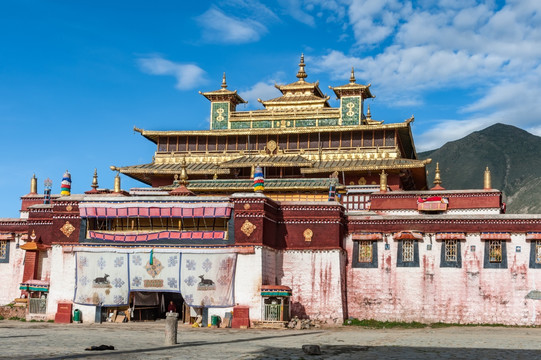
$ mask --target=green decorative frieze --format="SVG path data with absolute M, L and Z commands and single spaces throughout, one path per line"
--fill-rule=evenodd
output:
M 306 120 L 296 120 L 295 122 L 295 126 L 298 127 L 315 127 L 316 125 L 316 120 L 314 119 L 308 119 Z
M 360 105 L 361 97 L 341 97 L 341 109 L 342 125 L 355 125 L 360 124 L 360 117 L 361 119 L 360 113 L 361 113 L 360 109 Z
M 253 121 L 252 124 L 252 128 L 272 128 L 272 121 L 268 120 L 262 120 L 260 121 Z
M 318 122 L 319 126 L 335 126 L 339 124 L 339 122 L 337 118 L 333 118 L 335 119 L 319 119 Z
M 250 127 L 250 122 L 231 122 L 230 124 L 230 128 L 233 129 L 249 129 Z
M 229 102 L 211 102 L 211 129 L 228 129 L 229 111 Z

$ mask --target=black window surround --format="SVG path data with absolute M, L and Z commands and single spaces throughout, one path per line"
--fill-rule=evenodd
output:
M 359 248 L 360 248 L 359 244 L 361 240 L 353 240 L 352 268 L 378 268 L 378 240 L 370 240 L 372 247 L 372 262 L 359 262 Z

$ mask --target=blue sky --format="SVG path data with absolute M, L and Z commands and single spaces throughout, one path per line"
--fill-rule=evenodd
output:
M 372 84 L 371 91 L 377 97 L 369 101 L 373 118 L 390 123 L 403 121 L 414 113 L 413 130 L 418 151 L 432 149 L 498 122 L 514 125 L 541 136 L 541 0 L 486 1 L 454 0 L 397 1 L 393 0 L 289 0 L 267 1 L 245 0 L 209 1 L 33 1 L 17 0 L 0 3 L 0 195 L 0 217 L 18 217 L 19 196 L 28 193 L 32 174 L 38 175 L 38 192 L 43 192 L 43 180 L 49 176 L 53 181 L 53 193 L 59 193 L 62 174 L 68 168 L 73 175 L 72 193 L 80 193 L 90 189 L 94 167 L 98 170 L 100 187 L 112 188 L 114 173 L 108 169 L 110 165 L 123 166 L 150 162 L 156 146 L 132 131 L 133 126 L 151 130 L 208 129 L 209 102 L 197 92 L 218 89 L 225 70 L 229 89 L 236 89 L 249 103 L 244 109 L 260 108 L 256 98 L 269 99 L 279 94 L 273 84 L 294 82 L 300 54 L 305 53 L 307 81 L 319 80 L 322 91 L 332 96 L 328 87 L 347 83 L 351 66 L 355 67 L 357 82 Z M 141 185 L 123 176 L 123 189 Z

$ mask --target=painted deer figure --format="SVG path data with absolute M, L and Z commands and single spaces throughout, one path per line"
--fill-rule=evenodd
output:
M 110 276 L 107 274 L 105 274 L 104 277 L 98 277 L 94 279 L 94 283 L 99 284 L 107 284 L 109 283 L 107 279 Z
M 214 282 L 212 280 L 208 279 L 204 279 L 204 275 L 200 275 L 199 277 L 201 280 L 200 285 L 210 286 L 214 285 Z

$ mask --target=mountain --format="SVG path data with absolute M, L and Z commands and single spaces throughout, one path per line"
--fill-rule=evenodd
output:
M 541 213 L 541 138 L 516 127 L 498 123 L 483 130 L 477 131 L 461 139 L 447 143 L 438 149 L 424 152 L 418 154 L 420 159 L 432 158 L 432 163 L 427 166 L 429 184 L 433 181 L 436 163 L 439 162 L 443 187 L 447 189 L 478 189 L 483 187 L 483 176 L 485 168 L 489 167 L 492 177 L 492 188 L 502 190 L 508 213 Z

